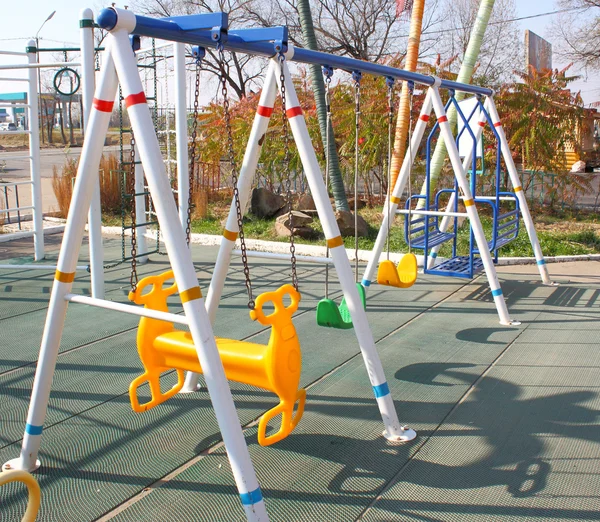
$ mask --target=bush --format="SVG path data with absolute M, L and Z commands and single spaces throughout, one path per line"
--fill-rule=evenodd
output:
M 121 202 L 122 198 L 121 191 L 121 184 L 123 175 L 120 169 L 119 161 L 115 155 L 111 154 L 107 156 L 102 156 L 100 163 L 100 183 L 101 205 L 103 212 L 113 214 L 120 214 L 121 210 Z
M 101 204 L 103 212 L 119 214 L 121 210 L 121 173 L 119 169 L 120 166 L 116 156 L 112 154 L 101 158 L 99 171 Z M 67 158 L 66 163 L 62 166 L 60 174 L 56 166 L 53 167 L 53 174 L 52 185 L 58 204 L 60 217 L 67 218 L 72 195 L 74 182 L 77 174 L 78 164 L 78 160 Z
M 66 218 L 69 210 L 73 189 L 74 181 L 77 173 L 78 161 L 72 158 L 67 158 L 66 163 L 62 166 L 60 175 L 57 167 L 53 165 L 53 173 L 52 186 L 58 204 L 60 217 Z

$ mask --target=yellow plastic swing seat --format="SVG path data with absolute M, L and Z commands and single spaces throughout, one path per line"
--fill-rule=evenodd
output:
M 381 262 L 378 268 L 377 280 L 378 284 L 400 288 L 408 288 L 414 285 L 417 279 L 418 269 L 417 258 L 413 253 L 408 253 L 403 255 L 397 267 L 391 260 L 385 260 Z
M 251 319 L 272 327 L 268 345 L 221 338 L 215 339 L 227 379 L 258 387 L 275 393 L 280 399 L 279 404 L 264 414 L 259 421 L 258 432 L 258 442 L 265 447 L 281 440 L 291 433 L 302 417 L 306 398 L 306 391 L 299 388 L 301 368 L 301 349 L 292 318 L 299 304 L 302 295 L 291 285 L 287 284 L 275 291 L 263 293 L 256 298 L 254 310 L 250 311 Z M 142 316 L 138 328 L 137 341 L 138 351 L 145 370 L 142 375 L 133 380 L 129 388 L 130 401 L 134 411 L 143 412 L 164 402 L 179 392 L 184 385 L 184 371 L 203 373 L 190 332 L 175 329 L 172 323 Z M 140 281 L 135 292 L 130 292 L 129 299 L 152 310 L 168 311 L 167 298 L 177 292 L 176 283 L 163 289 L 164 282 L 174 277 L 171 271 L 159 275 L 146 277 Z M 163 393 L 160 387 L 160 374 L 174 369 L 177 373 L 177 383 L 169 390 Z M 136 390 L 145 383 L 149 384 L 152 399 L 140 405 Z M 266 432 L 268 422 L 281 414 L 280 430 L 267 437 Z M 266 316 L 263 307 L 272 301 L 275 310 Z M 288 294 L 291 302 L 286 308 L 283 300 Z M 144 295 L 143 290 L 150 285 L 152 289 Z M 297 402 L 298 406 L 294 415 L 294 408 Z

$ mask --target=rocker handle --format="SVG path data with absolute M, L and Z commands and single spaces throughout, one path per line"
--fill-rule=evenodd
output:
M 260 294 L 256 299 L 254 309 L 250 311 L 250 318 L 257 321 L 263 325 L 271 325 L 277 329 L 282 327 L 289 323 L 293 314 L 298 308 L 301 298 L 300 293 L 290 284 L 285 284 L 277 290 Z M 274 311 L 268 315 L 264 313 L 263 307 L 270 302 L 273 302 Z M 291 302 L 289 306 L 285 306 L 283 300 L 286 295 L 289 295 Z
M 163 289 L 164 282 L 175 278 L 172 270 L 169 271 L 156 275 L 144 277 L 138 284 L 136 290 L 129 293 L 129 299 L 139 305 L 147 305 L 153 303 L 156 299 L 157 294 L 164 295 L 167 297 L 176 294 L 178 291 L 177 285 L 175 281 L 169 286 Z M 152 285 L 152 289 L 148 293 L 143 293 L 144 291 L 149 285 Z

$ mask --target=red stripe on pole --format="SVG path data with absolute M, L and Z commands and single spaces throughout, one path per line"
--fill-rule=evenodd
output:
M 125 103 L 127 108 L 137 104 L 146 103 L 146 98 L 145 94 L 142 90 L 141 92 L 127 96 L 125 99 Z
M 445 116 L 443 116 L 439 118 L 438 117 L 438 122 L 440 123 L 447 122 L 448 120 L 447 116 L 443 115 Z
M 292 118 L 297 116 L 302 115 L 302 110 L 300 106 L 296 106 L 291 108 L 286 111 L 286 114 L 288 118 Z
M 428 122 L 430 117 L 429 115 L 425 114 L 424 114 L 420 116 L 420 119 L 425 122 Z
M 482 121 L 480 121 L 478 122 L 479 126 L 484 127 L 485 127 L 486 123 Z
M 271 116 L 273 112 L 273 107 L 261 106 L 259 105 L 257 109 L 257 114 L 264 117 L 268 117 L 267 118 Z
M 93 107 L 97 110 L 101 112 L 112 112 L 113 107 L 115 102 L 111 101 L 102 100 L 94 98 L 93 101 Z
M 501 122 L 499 121 L 494 124 L 495 127 L 499 127 L 501 126 Z

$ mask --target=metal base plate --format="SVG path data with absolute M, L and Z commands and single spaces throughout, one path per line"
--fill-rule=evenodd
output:
M 406 426 L 402 428 L 402 433 L 399 435 L 392 435 L 394 436 L 389 435 L 387 431 L 383 431 L 383 436 L 388 440 L 394 442 L 406 442 L 411 441 L 415 439 L 417 435 L 416 431 Z
M 12 459 L 3 464 L 2 471 L 23 470 L 21 466 L 21 459 L 19 456 L 18 458 Z M 36 459 L 35 466 L 31 468 L 24 471 L 32 472 L 38 470 L 41 465 L 40 460 Z

